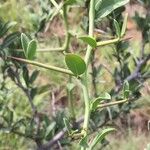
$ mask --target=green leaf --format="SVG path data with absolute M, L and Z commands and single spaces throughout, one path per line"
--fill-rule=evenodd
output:
M 2 26 L 0 30 L 0 37 L 2 37 L 6 34 L 9 29 L 17 24 L 17 22 L 11 22 L 9 21 L 3 25 Z
M 125 34 L 126 29 L 127 25 L 128 15 L 127 13 L 124 18 L 124 19 L 121 31 L 121 36 L 122 38 Z
M 98 10 L 103 0 L 95 0 L 95 10 Z
M 21 35 L 21 41 L 22 47 L 24 51 L 25 56 L 27 57 L 27 48 L 30 40 L 29 39 L 23 32 Z
M 27 57 L 28 59 L 33 60 L 34 56 L 35 57 L 37 46 L 37 42 L 35 40 L 31 40 L 28 45 L 27 50 Z
M 114 24 L 117 36 L 120 38 L 121 36 L 121 32 L 120 27 L 118 22 L 114 19 Z
M 23 78 L 27 86 L 29 85 L 29 72 L 27 67 L 25 67 L 27 66 L 23 67 Z
M 35 95 L 36 97 L 37 92 L 37 88 L 36 87 L 34 88 L 35 87 L 31 88 L 30 93 L 31 98 L 34 99 Z
M 39 86 L 37 89 L 37 94 L 39 94 L 39 95 L 46 92 L 50 90 L 50 84 L 46 84 L 46 85 Z
M 16 32 L 12 33 L 5 37 L 2 44 L 2 48 L 5 48 L 9 46 L 18 39 L 19 39 L 20 35 L 20 33 L 19 32 Z
M 102 100 L 111 100 L 111 97 L 109 93 L 105 93 L 104 95 L 96 98 L 97 99 L 92 100 L 91 105 L 91 110 L 94 111 Z
M 93 150 L 93 148 L 105 138 L 105 136 L 111 132 L 117 130 L 114 128 L 108 128 L 106 129 L 105 129 L 101 132 L 97 134 L 97 135 L 93 140 L 91 144 L 89 144 L 90 146 L 88 150 Z
M 130 90 L 129 89 L 129 85 L 128 81 L 125 81 L 123 85 L 123 93 L 124 97 L 123 95 L 124 99 L 128 99 L 129 97 Z
M 97 44 L 96 40 L 95 39 L 95 38 L 88 36 L 82 36 L 78 38 L 80 39 L 84 42 L 89 45 L 93 48 L 96 48 Z
M 10 127 L 13 122 L 13 119 L 14 115 L 13 111 L 9 110 L 8 113 L 8 117 L 7 115 L 8 119 L 7 117 L 8 121 L 8 124 Z
M 87 136 L 86 136 L 82 138 L 79 142 L 80 145 L 85 148 L 88 148 L 89 146 L 87 142 Z
M 75 1 L 77 0 L 65 0 L 65 5 L 71 5 L 77 2 Z
M 71 134 L 71 127 L 68 119 L 67 118 L 63 118 L 64 124 L 68 132 L 68 134 Z
M 67 65 L 68 68 L 77 76 L 78 76 L 84 73 L 86 69 L 86 65 L 84 61 L 80 56 L 73 54 L 67 54 L 65 57 L 65 61 Z
M 95 7 L 96 13 L 95 17 L 96 15 L 96 20 L 98 21 L 110 14 L 112 11 L 128 3 L 130 1 L 128 0 L 99 0 L 101 1 L 97 0 L 95 2 Z
M 33 71 L 32 75 L 30 77 L 29 82 L 32 84 L 36 79 L 39 74 L 39 70 L 34 70 L 36 71 Z
M 46 140 L 50 139 L 51 135 L 52 135 L 52 131 L 53 131 L 56 125 L 56 122 L 52 122 L 46 129 L 46 131 L 45 136 Z

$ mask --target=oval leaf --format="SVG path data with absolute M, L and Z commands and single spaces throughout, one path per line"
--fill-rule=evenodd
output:
M 84 61 L 80 56 L 73 54 L 67 54 L 65 57 L 65 61 L 67 65 L 67 66 L 76 76 L 80 75 L 84 73 L 86 69 L 86 65 Z
M 24 51 L 26 58 L 27 56 L 27 48 L 30 40 L 29 39 L 23 32 L 21 35 L 21 41 L 22 47 Z
M 36 41 L 35 40 L 31 40 L 28 45 L 27 50 L 27 58 L 31 60 L 33 59 L 36 53 L 37 45 Z
M 94 48 L 96 48 L 97 44 L 96 40 L 95 39 L 95 38 L 88 36 L 82 36 L 78 38 L 80 39 L 87 44 Z

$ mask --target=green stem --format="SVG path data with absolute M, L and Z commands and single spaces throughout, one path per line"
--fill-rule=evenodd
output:
M 89 17 L 89 36 L 93 37 L 94 29 L 94 24 L 95 12 L 95 8 L 94 10 L 95 7 L 94 6 L 95 0 L 91 0 L 90 2 Z M 85 61 L 87 65 L 88 66 L 90 59 L 92 48 L 92 47 L 88 45 L 85 57 Z
M 103 41 L 97 42 L 97 47 L 102 46 L 104 46 L 109 44 L 113 44 L 119 42 L 119 41 L 123 41 L 131 39 L 131 37 L 127 37 L 129 38 L 118 38 L 110 40 Z
M 51 70 L 66 74 L 74 76 L 74 74 L 69 70 L 57 67 L 49 65 L 48 65 L 34 61 L 24 59 L 16 57 L 9 57 L 9 58 L 19 61 L 29 64 L 40 67 Z
M 70 40 L 70 36 L 68 23 L 67 14 L 67 6 L 65 5 L 63 5 L 63 17 L 65 29 L 66 34 L 65 39 L 64 45 L 63 48 L 65 52 L 68 52 L 69 44 Z
M 69 90 L 67 90 L 68 92 L 68 99 L 69 105 L 70 117 L 73 122 L 74 123 L 76 119 L 75 112 L 73 104 L 73 89 Z M 70 85 L 72 82 L 72 78 L 73 77 L 69 76 L 69 81 Z
M 65 29 L 66 34 L 65 38 L 65 42 L 63 48 L 66 53 L 69 52 L 70 35 L 69 31 L 69 27 L 67 13 L 67 7 L 65 4 L 63 7 L 63 17 Z M 68 90 L 68 96 L 69 106 L 71 117 L 72 123 L 74 124 L 76 119 L 75 114 L 75 112 L 73 104 L 73 90 Z M 71 85 L 72 81 L 72 76 L 69 76 L 69 82 Z
M 42 49 L 44 50 L 40 49 L 42 50 L 37 50 L 37 52 L 64 52 L 62 51 L 68 52 L 68 51 L 70 40 L 71 34 L 70 36 L 68 23 L 67 14 L 67 6 L 63 4 L 62 7 L 62 13 L 64 22 L 65 30 L 65 38 L 64 45 L 61 47 L 56 48 Z
M 58 10 L 59 6 L 55 0 L 51 0 L 51 2 Z
M 87 82 L 87 75 L 85 74 L 83 79 L 82 82 L 82 87 L 84 99 L 85 105 L 85 112 L 84 119 L 83 128 L 84 136 L 87 136 L 88 127 L 90 114 L 90 105 L 89 96 Z
M 116 105 L 123 103 L 125 103 L 129 101 L 128 99 L 124 99 L 126 100 L 122 100 L 114 102 L 107 103 L 98 105 L 97 109 L 98 108 L 103 108 L 111 106 Z
M 65 50 L 63 49 L 65 48 L 61 47 L 56 48 L 58 47 L 54 48 L 49 48 L 45 49 L 47 48 L 43 49 L 37 49 L 37 52 L 63 52 Z
M 84 73 L 82 81 L 81 80 L 83 93 L 85 105 L 85 113 L 84 118 L 83 129 L 82 133 L 83 132 L 85 138 L 88 134 L 88 129 L 90 114 L 90 103 L 89 96 L 88 87 L 87 78 L 88 78 L 87 74 L 88 70 L 88 68 L 85 73 Z M 95 6 L 95 0 L 91 0 L 90 2 L 89 15 L 89 36 L 92 36 L 93 38 L 94 26 L 94 21 L 95 13 L 95 9 L 94 4 Z M 87 68 L 89 67 L 88 66 L 90 59 L 91 55 L 92 47 L 88 45 L 85 57 L 85 62 L 87 66 Z M 82 150 L 86 149 L 83 147 L 82 147 Z
M 53 4 L 56 8 L 56 11 L 55 11 L 50 19 L 50 21 L 53 20 L 54 17 L 59 13 L 63 14 L 61 13 L 63 13 L 62 8 L 64 4 L 62 1 L 59 5 L 53 0 L 50 2 L 53 2 Z
M 115 39 L 104 41 L 97 42 L 97 47 L 101 46 L 105 46 L 106 45 L 115 43 L 120 41 L 120 38 L 117 38 Z

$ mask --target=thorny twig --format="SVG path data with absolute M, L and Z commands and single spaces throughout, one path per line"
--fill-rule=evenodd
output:
M 37 125 L 36 133 L 38 134 L 40 126 L 40 118 L 39 118 L 36 106 L 34 105 L 32 97 L 31 97 L 29 89 L 23 86 L 23 84 L 21 83 L 19 75 L 18 70 L 14 71 L 11 67 L 7 70 L 9 70 L 8 72 L 9 76 L 13 76 L 13 79 L 15 76 L 15 79 L 13 80 L 18 87 L 24 92 L 27 97 L 33 113 L 33 118 Z M 35 142 L 39 148 L 40 148 L 42 144 L 40 139 L 35 137 L 36 138 L 32 138 Z M 27 137 L 29 136 L 25 135 L 24 134 L 17 131 L 12 131 L 12 132 L 21 136 Z M 31 138 L 30 135 L 29 138 Z
M 143 65 L 147 63 L 150 59 L 150 53 L 148 56 L 142 59 L 140 59 L 140 60 L 137 64 L 135 71 L 126 78 L 125 80 L 130 81 L 134 79 L 139 78 L 141 75 L 140 71 Z

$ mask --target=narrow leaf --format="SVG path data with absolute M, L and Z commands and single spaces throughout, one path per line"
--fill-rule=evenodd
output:
M 27 68 L 28 67 L 23 67 L 23 75 L 22 73 L 23 77 L 23 78 L 27 86 L 29 85 L 29 72 Z
M 31 40 L 28 45 L 27 50 L 27 58 L 31 60 L 35 57 L 37 46 L 37 44 L 35 40 Z
M 32 84 L 36 79 L 39 74 L 39 72 L 40 71 L 37 70 L 33 71 L 32 75 L 30 77 L 29 82 Z
M 93 148 L 105 138 L 105 136 L 111 132 L 117 130 L 113 128 L 106 128 L 108 129 L 104 129 L 102 132 L 98 133 L 96 137 L 95 137 L 90 145 L 89 149 L 87 150 L 93 150 Z
M 86 136 L 82 138 L 79 142 L 80 145 L 85 148 L 88 148 L 89 146 L 87 142 L 87 136 Z
M 130 90 L 129 89 L 129 85 L 128 81 L 125 81 L 123 87 L 123 91 L 124 97 L 123 95 L 124 99 L 128 99 L 129 97 Z
M 47 139 L 49 139 L 51 134 L 54 129 L 56 125 L 56 122 L 52 122 L 47 128 L 46 130 L 45 137 Z
M 5 37 L 2 44 L 2 48 L 5 48 L 9 46 L 18 39 L 19 39 L 20 35 L 20 33 L 19 32 L 16 32 L 12 33 Z
M 114 24 L 117 36 L 120 38 L 121 36 L 121 32 L 120 27 L 118 22 L 114 19 Z
M 121 31 L 121 36 L 122 38 L 125 34 L 126 29 L 127 25 L 128 15 L 127 13 L 124 18 L 124 19 Z
M 84 61 L 80 56 L 73 54 L 67 54 L 65 57 L 65 61 L 67 65 L 68 68 L 77 76 L 78 76 L 84 73 L 86 69 L 86 65 Z
M 96 15 L 96 20 L 98 21 L 110 14 L 111 12 L 120 7 L 128 3 L 130 1 L 128 0 L 101 0 L 99 3 L 99 0 L 95 0 L 95 7 L 96 13 L 95 17 Z
M 96 48 L 97 44 L 96 40 L 95 39 L 95 38 L 88 36 L 82 36 L 78 38 L 80 39 L 87 44 L 94 48 Z
M 67 118 L 63 118 L 64 124 L 69 134 L 71 134 L 71 127 L 68 119 Z
M 3 25 L 0 31 L 2 31 L 0 33 L 0 37 L 2 37 L 6 34 L 9 29 L 17 24 L 17 22 L 11 22 L 9 21 Z

